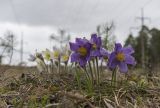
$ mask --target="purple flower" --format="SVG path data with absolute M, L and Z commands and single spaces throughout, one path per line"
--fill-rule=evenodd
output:
M 122 45 L 120 43 L 116 43 L 115 45 L 115 49 L 114 50 L 111 54 L 109 58 L 108 65 L 109 68 L 112 69 L 116 68 L 118 66 L 120 70 L 120 72 L 122 72 L 126 73 L 128 70 L 127 64 L 131 65 L 135 65 L 136 63 L 134 57 L 133 57 L 130 55 L 134 53 L 134 52 L 133 48 L 130 46 L 122 48 Z
M 108 59 L 110 55 L 110 53 L 104 48 L 100 48 L 101 58 L 105 60 L 109 60 Z
M 86 64 L 88 60 L 89 62 L 90 58 L 90 54 L 91 46 L 90 42 L 86 39 L 85 38 L 81 39 L 82 38 L 76 38 L 76 42 L 74 43 L 70 42 L 69 45 L 70 43 L 70 48 L 73 52 L 71 55 L 71 62 L 75 62 L 79 63 L 81 67 L 84 67 Z
M 32 62 L 36 60 L 36 57 L 34 55 L 30 54 L 28 60 Z
M 97 34 L 92 34 L 91 37 L 90 42 L 92 45 L 92 50 L 90 56 L 93 57 L 100 57 L 101 56 L 100 49 L 102 46 L 102 44 L 101 37 L 98 37 Z

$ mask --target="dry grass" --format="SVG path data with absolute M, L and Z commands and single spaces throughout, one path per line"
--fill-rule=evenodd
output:
M 139 69 L 134 70 L 130 71 L 128 75 L 123 75 L 119 73 L 117 77 L 118 81 L 117 86 L 114 90 L 110 86 L 111 72 L 105 71 L 102 76 L 102 80 L 100 88 L 100 94 L 95 87 L 94 94 L 90 95 L 85 91 L 85 87 L 83 84 L 84 82 L 82 78 L 82 88 L 80 91 L 78 88 L 77 83 L 74 76 L 74 69 L 71 70 L 71 72 L 65 73 L 58 76 L 54 74 L 47 75 L 45 74 L 39 75 L 36 69 L 37 68 L 19 67 L 1 66 L 0 69 L 1 76 L 0 79 L 1 82 L 0 87 L 0 108 L 5 108 L 10 105 L 12 105 L 16 108 L 33 108 L 37 107 L 56 108 L 76 108 L 74 107 L 81 108 L 93 108 L 97 107 L 108 108 L 160 108 L 160 74 L 157 72 L 152 75 L 154 76 L 148 76 L 147 71 L 143 71 Z

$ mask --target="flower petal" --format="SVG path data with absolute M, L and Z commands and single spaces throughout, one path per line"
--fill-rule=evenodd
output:
M 79 56 L 80 55 L 76 53 L 72 53 L 71 56 L 71 62 L 78 62 Z
M 88 61 L 92 58 L 91 57 L 89 53 L 86 57 L 86 61 Z
M 102 46 L 102 41 L 100 36 L 99 38 L 98 36 L 97 41 L 96 43 L 98 48 Z
M 101 55 L 100 50 L 98 49 L 94 50 L 92 50 L 90 56 L 94 57 L 98 56 L 99 58 Z
M 80 38 L 76 38 L 76 43 L 79 45 L 84 45 L 84 44 L 89 42 L 87 39 L 83 38 L 84 39 Z
M 97 34 L 92 34 L 91 37 L 90 41 L 92 42 L 90 43 L 96 43 L 97 39 Z
M 90 41 L 92 44 L 96 44 L 97 47 L 100 48 L 102 44 L 101 37 L 98 37 L 97 34 L 92 34 L 91 37 Z
M 79 47 L 79 45 L 75 43 L 70 42 L 69 45 L 70 45 L 70 49 L 73 51 L 77 51 Z
M 82 68 L 83 67 L 86 65 L 87 61 L 84 59 L 79 59 L 79 64 Z
M 115 52 L 112 52 L 109 58 L 108 65 L 109 68 L 114 69 L 118 64 L 119 63 L 115 58 L 116 55 Z
M 126 54 L 133 54 L 134 52 L 134 50 L 130 44 L 129 46 L 125 47 L 124 47 L 122 51 Z
M 135 60 L 133 56 L 132 58 L 132 56 L 127 54 L 126 56 L 125 54 L 125 63 L 132 65 L 136 65 L 136 61 Z
M 90 51 L 91 47 L 91 44 L 87 42 L 87 43 L 84 44 L 84 47 L 87 48 L 87 51 Z
M 108 51 L 106 49 L 102 48 L 100 48 L 100 52 L 102 56 L 110 58 L 109 57 L 109 55 L 110 55 Z
M 33 62 L 34 60 L 35 62 L 36 58 L 34 55 L 30 54 L 28 60 Z
M 117 52 L 118 52 L 122 49 L 122 45 L 119 43 L 115 43 L 115 49 L 113 49 Z
M 117 66 L 119 62 L 118 61 L 114 59 L 111 63 L 110 62 L 109 68 L 113 69 L 117 67 L 115 66 Z
M 125 62 L 121 62 L 117 65 L 119 65 L 120 72 L 125 73 L 128 71 L 128 68 L 126 63 Z

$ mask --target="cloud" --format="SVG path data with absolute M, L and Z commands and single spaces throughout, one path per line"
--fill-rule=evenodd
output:
M 117 24 L 121 23 L 121 25 L 126 26 L 130 25 L 126 23 L 122 23 L 129 19 L 134 19 L 135 15 L 144 4 L 147 3 L 146 0 L 135 0 L 133 3 L 133 0 L 122 0 L 124 1 L 118 0 L 0 0 L 0 13 L 2 17 L 0 17 L 0 21 L 2 22 L 6 21 L 15 22 L 19 21 L 18 22 L 30 25 L 44 26 L 53 26 L 58 28 L 62 28 L 62 27 L 73 31 L 74 32 L 93 32 L 98 24 L 113 20 L 113 19 L 119 23 Z M 147 7 L 149 13 L 148 14 L 150 15 L 157 16 L 156 10 L 160 9 L 159 8 L 157 4 L 160 3 L 160 1 L 156 1 L 151 4 L 149 8 Z M 151 11 L 155 11 L 156 14 L 155 14 Z
M 160 27 L 160 14 L 158 10 L 160 10 L 159 6 L 160 2 L 159 0 L 150 0 L 152 1 L 146 0 L 107 0 L 0 0 L 0 33 L 2 34 L 8 29 L 12 30 L 20 37 L 22 30 L 24 33 L 24 39 L 28 44 L 26 50 L 32 52 L 36 49 L 43 49 L 49 46 L 48 36 L 52 33 L 57 31 L 57 29 L 62 28 L 66 29 L 73 37 L 80 36 L 89 36 L 89 34 L 96 31 L 96 26 L 100 24 L 114 20 L 116 27 L 115 33 L 118 42 L 123 42 L 126 38 L 129 33 L 129 28 L 132 26 L 140 26 L 140 22 L 135 22 L 135 17 L 140 15 L 140 9 L 144 6 L 146 16 L 153 18 L 152 22 L 150 23 L 146 21 L 146 24 L 152 27 L 157 26 L 155 27 Z

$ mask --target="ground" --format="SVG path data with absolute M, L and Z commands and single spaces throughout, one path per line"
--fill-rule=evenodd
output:
M 105 70 L 102 74 L 100 89 L 95 86 L 93 94 L 89 94 L 85 87 L 84 77 L 81 78 L 81 89 L 78 85 L 75 76 L 75 69 L 69 69 L 68 72 L 63 72 L 60 74 L 51 73 L 49 74 L 43 73 L 39 73 L 36 67 L 29 67 L 7 66 L 0 66 L 0 108 L 12 107 L 17 108 L 37 108 L 41 107 L 52 108 L 94 108 L 98 107 L 107 108 L 160 108 L 160 75 L 156 74 L 159 72 L 154 73 L 150 77 L 147 71 L 143 71 L 140 69 L 133 69 L 129 71 L 128 75 L 121 74 L 118 72 L 117 78 L 117 82 L 116 88 L 111 88 L 110 84 L 111 72 Z

